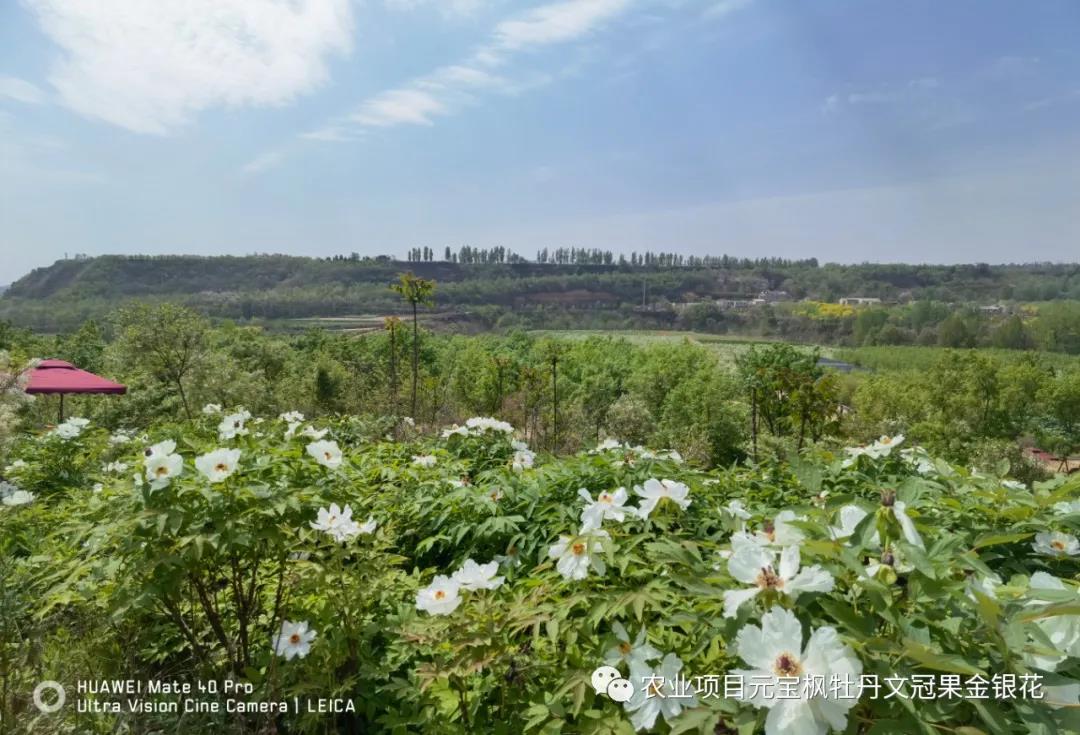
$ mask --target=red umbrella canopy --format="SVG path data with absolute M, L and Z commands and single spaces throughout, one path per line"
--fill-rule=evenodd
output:
M 67 362 L 59 360 L 43 360 L 32 370 L 25 391 L 29 394 L 124 394 L 127 390 L 126 386 L 107 380 L 89 372 L 80 369 Z

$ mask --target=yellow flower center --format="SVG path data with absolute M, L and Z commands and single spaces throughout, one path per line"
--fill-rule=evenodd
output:
M 168 468 L 164 466 L 159 466 L 155 471 L 156 476 L 161 477 L 168 476 L 169 472 Z
M 802 668 L 797 658 L 791 654 L 786 652 L 778 656 L 774 664 L 774 671 L 778 676 L 787 677 L 799 676 L 802 672 Z
M 599 501 L 610 505 L 613 501 L 613 496 L 608 493 L 601 493 L 599 497 Z
M 573 554 L 579 556 L 585 553 L 586 546 L 583 542 L 578 542 L 573 544 L 571 549 Z
M 631 652 L 632 648 L 631 644 L 628 642 L 623 642 L 619 644 L 619 649 L 622 654 L 627 656 Z
M 228 466 L 223 463 L 218 463 L 214 469 L 218 472 L 228 472 Z
M 757 586 L 763 589 L 782 589 L 784 585 L 784 580 L 777 575 L 775 573 L 771 567 L 763 567 L 757 576 L 755 582 Z
M 294 645 L 298 645 L 301 641 L 301 636 L 297 633 L 293 633 L 289 639 L 290 644 Z
M 436 600 L 440 600 L 445 599 L 446 595 L 445 591 L 441 590 L 439 590 L 435 592 L 434 596 Z
M 332 454 L 329 452 L 324 452 L 324 458 L 328 461 L 332 459 Z
M 1056 550 L 1063 551 L 1066 547 L 1065 543 L 1059 540 L 1054 540 L 1056 541 L 1051 542 L 1050 546 Z

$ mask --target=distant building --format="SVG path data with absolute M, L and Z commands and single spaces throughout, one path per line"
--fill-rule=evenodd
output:
M 1007 309 L 1004 305 L 997 304 L 991 305 L 980 306 L 979 309 L 980 313 L 987 315 L 1003 315 L 1007 313 Z
M 757 303 L 765 302 L 766 303 L 771 303 L 791 300 L 791 296 L 787 291 L 779 290 L 762 290 L 754 301 Z
M 840 299 L 840 305 L 855 306 L 879 305 L 883 302 L 880 298 L 870 297 L 844 297 Z
M 1037 447 L 1029 447 L 1024 450 L 1024 454 L 1029 458 L 1039 463 L 1051 472 L 1069 474 L 1080 471 L 1080 457 L 1059 457 Z

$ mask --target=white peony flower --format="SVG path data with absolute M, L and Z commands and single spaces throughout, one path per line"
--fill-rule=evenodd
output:
M 536 454 L 529 449 L 520 449 L 515 452 L 511 461 L 511 466 L 514 471 L 521 472 L 534 466 Z
M 1055 653 L 1045 652 L 1024 654 L 1025 661 L 1032 665 L 1047 671 L 1055 671 L 1058 666 L 1069 657 L 1080 657 L 1080 615 L 1057 615 L 1035 619 L 1035 623 L 1051 642 Z M 1029 592 L 1035 597 L 1039 597 L 1039 592 L 1044 590 L 1054 592 L 1072 590 L 1075 596 L 1075 589 L 1066 586 L 1063 581 L 1045 572 L 1040 571 L 1031 575 Z M 1039 649 L 1045 648 L 1045 644 L 1035 644 Z M 1041 604 L 1036 601 L 1031 601 L 1032 605 Z
M 51 434 L 65 440 L 77 438 L 89 423 L 88 419 L 76 417 L 72 417 L 57 426 L 52 430 Z
M 842 467 L 849 467 L 855 464 L 860 456 L 867 456 L 874 460 L 889 455 L 893 449 L 900 445 L 904 440 L 904 435 L 897 435 L 893 437 L 885 436 L 881 436 L 878 440 L 867 446 L 853 447 L 845 448 L 845 452 L 848 456 L 842 463 Z
M 629 496 L 625 488 L 620 487 L 613 492 L 603 491 L 598 494 L 597 498 L 594 502 L 591 495 L 586 488 L 579 489 L 578 494 L 586 503 L 581 515 L 582 529 L 593 530 L 601 527 L 603 520 L 612 520 L 618 522 L 624 522 L 627 512 L 633 513 L 632 508 L 623 508 Z
M 631 638 L 623 624 L 618 621 L 612 624 L 612 630 L 619 643 L 605 652 L 605 664 L 616 664 L 622 662 L 632 663 L 636 661 L 642 664 L 646 664 L 650 661 L 662 658 L 662 652 L 648 643 L 646 629 L 642 627 L 635 638 Z
M 683 664 L 676 654 L 669 652 L 655 669 L 642 660 L 630 660 L 630 680 L 634 687 L 634 693 L 624 705 L 624 709 L 631 714 L 631 723 L 636 730 L 649 730 L 653 728 L 658 716 L 662 715 L 666 722 L 671 723 L 685 709 L 696 707 L 698 703 L 693 688 L 680 674 Z
M 225 416 L 219 424 L 218 429 L 219 440 L 224 441 L 233 439 L 239 436 L 247 435 L 249 432 L 245 425 L 246 421 L 251 418 L 251 414 L 245 410 Z
M 740 521 L 750 520 L 751 514 L 746 510 L 742 500 L 736 499 L 731 501 L 720 509 L 725 512 L 725 513 Z
M 303 413 L 296 411 L 290 411 L 285 413 L 280 414 L 279 419 L 288 424 L 298 424 L 305 421 L 305 417 Z
M 210 403 L 204 405 L 202 409 L 202 413 L 207 416 L 219 414 L 222 412 L 222 406 L 218 404 Z
M 780 608 L 774 608 L 762 616 L 761 626 L 747 625 L 740 630 L 736 639 L 737 653 L 753 670 L 735 670 L 730 673 L 742 677 L 744 693 L 734 698 L 756 707 L 770 709 L 765 724 L 765 735 L 824 735 L 830 729 L 841 731 L 846 728 L 848 711 L 857 704 L 862 665 L 850 647 L 842 643 L 833 627 L 823 627 L 813 631 L 806 646 L 802 647 L 802 626 L 793 612 Z M 767 691 L 775 691 L 777 682 L 781 678 L 797 677 L 801 682 L 791 692 L 798 696 L 768 697 Z M 829 684 L 834 680 L 852 683 L 852 690 L 857 696 L 843 697 L 842 687 L 832 688 Z M 771 682 L 773 686 L 751 686 L 749 682 Z M 813 686 L 814 680 L 827 682 L 823 689 Z
M 318 430 L 311 426 L 307 426 L 301 433 L 305 438 L 309 438 L 315 441 L 321 440 L 328 434 L 329 430 L 327 429 Z
M 126 472 L 130 466 L 124 462 L 116 461 L 105 465 L 103 469 L 105 473 L 114 474 L 120 474 Z
M 598 444 L 596 448 L 587 452 L 590 454 L 595 454 L 613 450 L 620 450 L 624 448 L 624 445 L 616 439 L 609 438 Z
M 146 481 L 149 481 L 151 489 L 159 490 L 168 486 L 174 478 L 180 476 L 183 471 L 183 458 L 178 454 L 174 453 L 176 443 L 172 441 L 166 441 L 153 446 L 147 451 L 144 463 Z
M 483 589 L 492 590 L 496 589 L 503 584 L 504 577 L 496 576 L 498 571 L 498 562 L 494 561 L 481 565 L 470 558 L 465 561 L 461 568 L 452 575 L 452 580 L 458 584 L 460 589 L 472 591 Z
M 358 532 L 361 534 L 367 535 L 375 532 L 378 526 L 377 521 L 373 517 L 369 517 L 369 519 L 358 527 Z
M 990 576 L 970 577 L 967 582 L 967 588 L 965 594 L 973 601 L 977 602 L 976 592 L 986 597 L 997 600 L 997 589 L 1003 583 L 999 575 L 992 573 Z
M 446 575 L 437 575 L 429 586 L 418 591 L 416 601 L 416 608 L 432 615 L 447 615 L 453 612 L 459 605 L 461 601 L 459 590 L 459 584 Z
M 92 492 L 97 493 L 101 493 L 104 489 L 104 485 L 99 482 L 92 485 Z
M 512 434 L 514 429 L 509 423 L 488 417 L 474 417 L 466 420 L 466 427 L 477 433 L 482 433 L 490 431 Z
M 1055 557 L 1074 556 L 1080 555 L 1080 541 L 1073 535 L 1060 532 L 1043 532 L 1036 535 L 1032 548 L 1039 553 Z
M 239 449 L 218 449 L 207 454 L 199 456 L 195 461 L 196 468 L 212 483 L 218 483 L 223 481 L 233 474 L 237 469 L 241 453 Z
M 892 450 L 902 444 L 905 437 L 901 434 L 892 437 L 886 436 L 882 436 L 867 448 L 867 454 L 873 458 L 878 458 L 888 456 Z
M 761 545 L 773 545 L 783 547 L 801 544 L 805 539 L 805 533 L 790 522 L 795 521 L 806 521 L 805 516 L 797 516 L 795 512 L 790 510 L 783 510 L 770 522 L 766 522 L 763 529 L 754 534 L 755 542 Z
M 144 453 L 147 459 L 154 456 L 166 456 L 175 453 L 176 447 L 175 441 L 167 440 L 153 445 L 146 449 Z
M 842 461 L 841 466 L 845 468 L 853 466 L 857 461 L 860 456 L 869 456 L 868 448 L 864 446 L 857 447 L 848 447 L 843 450 L 848 456 Z
M 817 565 L 800 570 L 800 550 L 798 546 L 785 547 L 780 554 L 778 567 L 776 563 L 776 552 L 770 548 L 759 545 L 742 534 L 737 534 L 732 538 L 733 552 L 728 561 L 728 570 L 732 577 L 745 584 L 753 585 L 749 589 L 729 590 L 723 593 L 725 617 L 735 617 L 740 606 L 766 590 L 774 590 L 795 600 L 801 592 L 830 592 L 834 587 L 834 580 L 831 574 Z
M 0 501 L 4 506 L 13 507 L 27 504 L 31 502 L 35 499 L 35 494 L 20 489 L 16 489 L 4 495 Z
M 320 464 L 331 469 L 335 469 L 341 466 L 343 459 L 342 453 L 336 442 L 330 441 L 316 441 L 307 445 L 306 452 Z
M 661 500 L 667 499 L 674 503 L 684 510 L 691 504 L 688 485 L 667 479 L 659 480 L 650 477 L 642 486 L 635 486 L 633 491 L 643 499 L 638 510 L 638 515 L 642 518 L 648 518 Z
M 412 464 L 419 467 L 430 468 L 436 466 L 437 462 L 437 459 L 435 455 L 414 455 L 412 458 Z
M 401 418 L 401 422 L 410 427 L 415 427 L 415 420 L 411 417 L 406 416 Z
M 907 448 L 901 451 L 901 455 L 906 462 L 914 467 L 917 472 L 922 475 L 927 475 L 936 473 L 937 469 L 932 459 L 925 449 L 919 447 Z
M 1018 481 L 1012 480 L 1002 480 L 1001 484 L 1004 488 L 1016 491 L 1027 491 L 1027 486 L 1023 483 Z
M 124 431 L 117 431 L 110 435 L 109 440 L 110 445 L 122 445 L 128 443 L 132 440 L 130 434 Z
M 830 527 L 830 535 L 834 540 L 843 541 L 850 539 L 854 534 L 857 527 L 869 514 L 865 509 L 855 505 L 846 505 L 839 510 L 839 525 Z M 869 542 L 872 548 L 880 547 L 880 534 L 875 530 Z
M 441 435 L 444 440 L 456 435 L 469 436 L 470 432 L 468 428 L 455 424 L 450 428 L 444 429 Z
M 1071 501 L 1065 501 L 1059 502 L 1053 505 L 1053 510 L 1057 513 L 1067 515 L 1067 514 L 1080 513 L 1080 500 L 1075 500 Z
M 901 527 L 902 532 L 907 542 L 921 549 L 925 548 L 924 544 L 912 520 L 906 513 L 906 504 L 902 501 L 895 501 L 891 508 L 893 515 Z
M 312 529 L 326 533 L 339 543 L 344 543 L 363 531 L 352 519 L 352 508 L 346 504 L 342 510 L 336 503 L 332 503 L 329 508 L 322 508 L 318 511 L 316 521 L 309 523 Z
M 548 554 L 549 558 L 558 559 L 556 566 L 559 573 L 566 579 L 580 580 L 586 578 L 591 567 L 600 575 L 606 574 L 606 566 L 599 556 L 603 549 L 602 539 L 611 538 L 606 531 L 598 529 L 590 530 L 583 529 L 576 538 L 560 534 L 559 540 L 549 548 Z
M 316 632 L 309 629 L 307 621 L 296 623 L 286 620 L 282 622 L 280 631 L 274 640 L 273 645 L 276 654 L 290 660 L 295 657 L 304 658 L 310 651 L 311 644 L 316 636 Z

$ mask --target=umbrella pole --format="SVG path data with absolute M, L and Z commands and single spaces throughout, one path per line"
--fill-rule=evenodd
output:
M 59 397 L 59 423 L 63 423 L 64 419 L 64 394 L 61 393 Z

